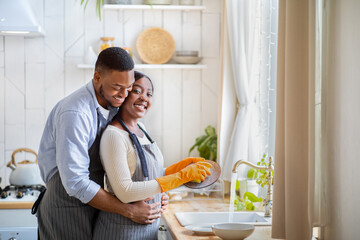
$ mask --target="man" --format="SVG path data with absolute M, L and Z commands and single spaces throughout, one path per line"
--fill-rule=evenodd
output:
M 99 157 L 99 150 L 100 134 L 109 121 L 114 117 L 131 89 L 134 82 L 134 63 L 126 51 L 120 48 L 113 47 L 103 50 L 99 55 L 96 63 L 94 76 L 92 81 L 59 102 L 50 113 L 42 137 L 39 150 L 39 167 L 47 189 L 43 196 L 37 213 L 40 239 L 92 239 L 93 224 L 99 210 L 120 214 L 138 223 L 149 224 L 159 217 L 161 212 L 160 203 L 146 204 L 146 200 L 130 204 L 124 204 L 103 189 L 104 172 Z M 167 205 L 167 197 L 164 201 Z

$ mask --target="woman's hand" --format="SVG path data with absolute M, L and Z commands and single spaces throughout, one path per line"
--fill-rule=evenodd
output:
M 199 179 L 203 182 L 207 176 L 212 174 L 211 173 L 210 169 L 212 166 L 211 164 L 204 161 L 199 161 L 199 162 L 191 164 L 187 166 L 178 172 L 173 174 L 168 175 L 157 178 L 154 180 L 157 180 L 159 184 L 162 191 L 163 192 L 165 192 L 175 188 L 183 184 L 184 183 L 194 180 Z
M 192 163 L 195 163 L 205 161 L 205 159 L 204 158 L 196 157 L 188 157 L 190 158 L 186 158 L 172 165 L 165 169 L 165 175 L 169 175 L 177 172 L 183 169 L 187 166 Z
M 154 199 L 154 197 L 151 197 L 144 200 L 135 202 L 131 204 L 127 204 L 129 208 L 128 209 L 128 214 L 129 214 L 128 218 L 137 223 L 144 224 L 152 224 L 155 220 L 161 216 L 160 214 L 162 210 L 162 207 L 160 207 L 161 202 L 152 203 L 150 204 L 145 201 L 148 201 Z
M 161 205 L 161 213 L 163 213 L 167 208 L 168 203 L 169 199 L 169 196 L 164 192 L 163 194 L 162 192 Z

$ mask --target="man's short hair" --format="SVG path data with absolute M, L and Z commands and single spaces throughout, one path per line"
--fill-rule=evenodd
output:
M 114 70 L 122 72 L 126 71 L 130 71 L 134 69 L 134 63 L 132 59 L 128 53 L 124 49 L 117 47 L 109 47 L 111 48 L 107 48 L 100 52 L 95 65 L 95 71 L 99 72 L 100 73 L 104 71 Z

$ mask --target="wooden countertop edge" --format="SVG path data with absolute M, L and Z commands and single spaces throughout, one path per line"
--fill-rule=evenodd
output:
M 0 209 L 31 209 L 34 203 L 35 202 L 15 202 L 17 203 L 11 202 L 1 202 L 0 205 Z

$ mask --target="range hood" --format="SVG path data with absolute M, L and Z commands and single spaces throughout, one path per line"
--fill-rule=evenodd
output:
M 45 35 L 43 28 L 39 25 L 37 19 L 36 19 L 28 0 L 0 0 L 0 35 L 26 36 L 33 37 L 41 37 Z

